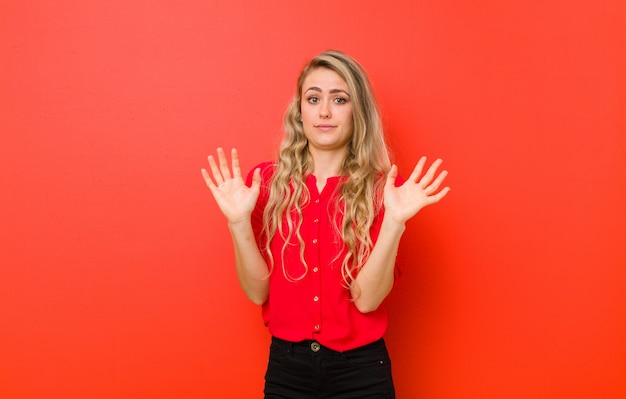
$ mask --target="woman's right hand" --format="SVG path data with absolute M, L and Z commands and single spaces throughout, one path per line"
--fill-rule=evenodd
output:
M 203 168 L 201 172 L 206 184 L 210 190 L 220 209 L 227 219 L 230 224 L 234 224 L 248 220 L 254 208 L 260 192 L 260 186 L 261 180 L 260 173 L 260 169 L 256 169 L 253 174 L 251 187 L 247 186 L 242 177 L 239 163 L 238 154 L 236 149 L 232 149 L 231 155 L 232 163 L 232 174 L 229 168 L 223 148 L 217 148 L 218 163 L 211 154 L 208 158 L 212 179 L 207 170 Z

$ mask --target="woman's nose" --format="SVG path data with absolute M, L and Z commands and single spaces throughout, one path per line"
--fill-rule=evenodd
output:
M 320 117 L 325 118 L 329 118 L 331 114 L 329 104 L 325 101 L 323 101 L 320 106 L 319 111 Z

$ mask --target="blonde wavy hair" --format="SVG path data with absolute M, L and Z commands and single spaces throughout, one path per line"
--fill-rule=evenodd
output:
M 270 185 L 268 202 L 263 215 L 264 234 L 266 241 L 263 249 L 270 260 L 270 271 L 274 266 L 274 261 L 270 248 L 270 242 L 277 233 L 285 241 L 281 253 L 282 272 L 289 281 L 299 281 L 309 272 L 304 256 L 304 242 L 301 235 L 302 211 L 311 197 L 305 182 L 305 176 L 313 171 L 313 162 L 300 119 L 303 82 L 311 71 L 318 68 L 325 68 L 336 72 L 348 85 L 352 103 L 353 130 L 347 155 L 342 164 L 342 173 L 345 177 L 338 191 L 339 210 L 343 215 L 342 225 L 335 228 L 347 251 L 342 263 L 341 270 L 345 286 L 349 287 L 370 254 L 373 246 L 370 230 L 375 216 L 381 209 L 384 178 L 391 166 L 389 154 L 385 141 L 380 115 L 369 80 L 364 69 L 356 60 L 339 51 L 326 51 L 316 56 L 305 65 L 298 78 L 296 92 L 284 116 L 284 136 L 278 154 L 277 166 Z M 284 254 L 294 233 L 298 240 L 300 257 L 305 269 L 300 276 L 290 276 L 284 265 Z M 285 219 L 287 225 L 286 231 L 282 224 Z

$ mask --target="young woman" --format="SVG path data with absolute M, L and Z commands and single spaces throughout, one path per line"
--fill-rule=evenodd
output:
M 298 79 L 295 96 L 285 115 L 285 134 L 276 162 L 261 163 L 243 180 L 236 150 L 231 151 L 231 166 L 222 148 L 217 150 L 217 159 L 209 155 L 210 174 L 204 168 L 201 174 L 227 220 L 235 252 L 236 268 L 240 284 L 249 299 L 262 307 L 263 317 L 272 337 L 265 387 L 265 398 L 395 398 L 390 362 L 383 338 L 387 325 L 387 317 L 381 304 L 394 285 L 396 253 L 406 222 L 424 207 L 439 201 L 448 193 L 449 187 L 439 189 L 448 172 L 436 173 L 442 161 L 437 159 L 424 174 L 426 159 L 422 157 L 406 181 L 399 185 L 397 167 L 390 164 L 379 112 L 365 71 L 354 59 L 339 51 L 327 51 L 313 58 L 303 69 Z

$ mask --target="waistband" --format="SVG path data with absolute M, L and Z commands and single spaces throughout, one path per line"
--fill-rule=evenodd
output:
M 345 353 L 350 353 L 373 350 L 379 348 L 387 349 L 383 338 L 368 344 L 352 349 L 344 351 L 336 351 L 325 346 L 314 340 L 305 340 L 297 342 L 293 342 L 285 340 L 272 336 L 272 343 L 292 351 L 295 353 L 306 353 L 310 354 L 317 353 L 323 354 L 324 353 L 332 353 L 336 354 Z

